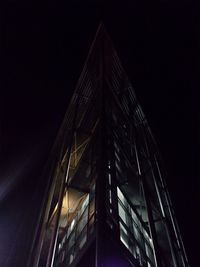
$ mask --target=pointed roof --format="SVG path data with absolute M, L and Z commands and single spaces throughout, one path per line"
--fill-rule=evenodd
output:
M 124 93 L 128 93 L 135 111 L 137 110 L 138 115 L 138 119 L 143 121 L 145 118 L 143 113 L 136 98 L 133 87 L 120 61 L 116 51 L 110 38 L 103 23 L 101 22 L 98 28 L 90 49 L 82 71 L 78 81 L 76 87 L 66 114 L 66 120 L 70 123 L 71 112 L 78 96 L 78 95 L 82 97 L 83 104 L 85 109 L 90 97 L 94 94 L 98 94 L 102 87 L 102 83 L 105 82 L 109 90 L 111 90 L 115 97 L 120 98 Z M 127 109 L 126 105 L 122 103 L 125 110 Z M 81 105 L 79 111 L 80 113 Z
M 87 112 L 98 112 L 102 90 L 102 86 L 106 87 L 106 91 L 110 92 L 115 100 L 120 103 L 120 108 L 122 112 L 126 114 L 129 113 L 129 108 L 131 105 L 131 115 L 135 125 L 145 123 L 154 144 L 156 145 L 141 107 L 137 99 L 132 85 L 122 65 L 108 33 L 102 21 L 99 25 L 80 76 L 73 94 L 58 135 L 55 144 L 57 147 L 58 140 L 66 139 L 70 133 L 73 126 L 73 120 L 75 112 L 77 100 L 79 101 L 76 122 L 77 128 L 84 124 L 85 131 L 87 131 L 87 127 L 91 129 L 91 125 L 87 125 L 87 116 L 84 116 Z M 131 102 L 127 103 L 126 95 Z

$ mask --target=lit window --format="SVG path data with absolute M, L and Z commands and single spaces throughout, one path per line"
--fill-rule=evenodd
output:
M 127 201 L 126 200 L 123 194 L 119 188 L 117 186 L 117 193 L 118 197 L 122 203 L 126 206 Z
M 119 203 L 118 206 L 119 214 L 120 218 L 124 221 L 125 224 L 126 222 L 126 212 L 125 211 Z
M 73 219 L 70 226 L 70 230 L 72 231 L 75 225 L 75 219 Z
M 111 165 L 109 160 L 108 163 L 108 169 L 111 169 Z
M 129 249 L 127 231 L 123 225 L 121 224 L 123 223 L 118 224 L 120 225 L 120 239 L 125 246 Z
M 109 172 L 108 177 L 109 181 L 109 185 L 111 185 L 111 174 Z

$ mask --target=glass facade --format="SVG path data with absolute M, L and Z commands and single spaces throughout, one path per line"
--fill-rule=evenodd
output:
M 163 177 L 162 165 L 156 145 L 145 117 L 134 93 L 133 88 L 105 31 L 101 25 L 98 32 L 79 80 L 53 149 L 48 167 L 49 184 L 47 188 L 37 234 L 34 245 L 32 266 L 48 266 L 70 267 L 80 266 L 80 260 L 91 244 L 95 244 L 96 267 L 103 266 L 99 263 L 103 256 L 108 254 L 108 248 L 105 253 L 103 246 L 110 238 L 132 266 L 153 267 L 189 267 L 167 189 Z

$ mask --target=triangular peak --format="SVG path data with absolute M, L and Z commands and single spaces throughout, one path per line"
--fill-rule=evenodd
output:
M 120 101 L 122 109 L 127 113 L 127 109 L 135 118 L 138 122 L 145 121 L 145 117 L 143 112 L 136 98 L 133 87 L 122 65 L 109 35 L 102 21 L 99 25 L 97 30 L 82 71 L 77 83 L 76 87 L 66 114 L 65 121 L 72 125 L 72 111 L 75 112 L 75 108 L 78 97 L 79 99 L 79 109 L 78 113 L 82 113 L 84 109 L 86 111 L 92 101 L 95 106 L 95 101 L 94 99 L 98 100 L 96 104 L 98 106 L 100 103 L 100 99 L 102 99 L 102 89 L 113 94 L 117 101 Z M 126 100 L 128 95 L 129 101 Z

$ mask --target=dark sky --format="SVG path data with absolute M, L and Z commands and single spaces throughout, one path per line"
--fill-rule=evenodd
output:
M 39 188 L 42 170 L 48 154 L 67 107 L 69 100 L 81 71 L 99 22 L 103 20 L 125 69 L 128 74 L 154 134 L 164 160 L 168 174 L 167 181 L 190 262 L 193 267 L 198 253 L 195 244 L 197 212 L 197 162 L 195 152 L 197 137 L 197 116 L 196 103 L 194 95 L 194 36 L 195 22 L 190 1 L 167 0 L 157 1 L 110 1 L 106 3 L 102 1 L 47 1 L 43 2 L 26 0 L 3 1 L 2 25 L 3 29 L 3 48 L 1 58 L 1 65 L 2 69 L 0 99 L 0 163 L 0 225 L 0 266 L 26 266 L 18 250 L 28 251 L 28 238 L 31 234 L 34 223 L 33 217 L 37 214 L 37 205 L 40 200 Z

